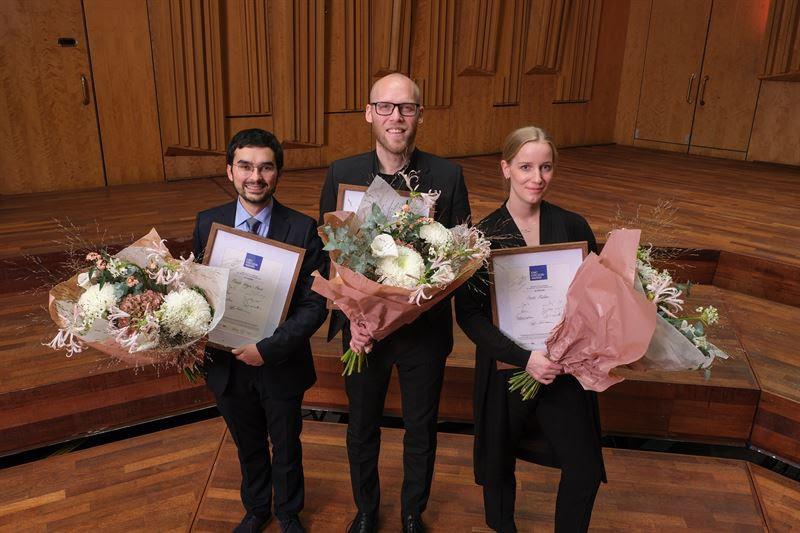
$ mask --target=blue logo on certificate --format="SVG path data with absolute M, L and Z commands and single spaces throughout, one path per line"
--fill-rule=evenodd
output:
M 534 266 L 530 266 L 529 269 L 530 281 L 548 280 L 547 265 L 536 265 Z
M 260 270 L 263 257 L 259 256 L 249 253 L 247 253 L 244 262 L 244 267 L 249 268 L 255 270 Z

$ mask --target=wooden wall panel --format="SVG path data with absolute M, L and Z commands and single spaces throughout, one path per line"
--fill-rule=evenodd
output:
M 0 194 L 10 194 L 104 186 L 104 179 L 88 49 L 80 0 L 44 0 L 35 2 L 3 1 L 0 23 L 0 140 Z M 61 47 L 56 44 L 60 37 L 75 38 L 75 47 Z M 82 75 L 86 93 L 82 90 Z
M 562 67 L 556 83 L 556 95 L 553 103 L 585 102 L 591 99 L 593 85 L 602 6 L 602 0 L 576 0 L 572 6 L 572 10 L 570 14 Z
M 371 57 L 374 75 L 378 77 L 394 72 L 400 72 L 408 75 L 410 71 L 412 8 L 412 0 L 371 0 L 371 16 L 373 31 L 371 36 L 372 42 L 372 50 Z
M 451 104 L 454 73 L 455 26 L 456 4 L 455 0 L 418 0 L 414 16 L 414 48 L 412 56 L 412 75 L 422 90 L 422 101 L 426 108 L 447 107 Z
M 747 160 L 758 161 L 768 161 L 793 165 L 800 165 L 800 97 L 797 83 L 782 81 L 762 81 L 747 156 Z
M 526 45 L 524 69 L 526 74 L 555 74 L 560 69 L 566 36 L 566 29 L 572 3 L 565 0 L 533 0 L 529 11 L 528 30 L 528 36 Z
M 328 27 L 326 28 L 328 67 L 328 85 L 326 111 L 335 112 L 363 110 L 367 101 L 371 83 L 370 66 L 370 0 L 343 0 L 328 4 L 327 15 Z
M 502 18 L 503 0 L 474 0 L 476 1 L 462 3 L 460 7 L 461 12 L 459 17 L 462 23 L 458 35 L 463 36 L 464 42 L 459 45 L 458 71 L 460 75 L 493 75 L 496 69 L 497 53 L 500 22 Z
M 164 148 L 179 147 L 216 152 L 224 151 L 226 141 L 223 116 L 221 42 L 221 28 L 219 0 L 148 0 L 162 137 Z
M 224 112 L 227 117 L 236 116 L 259 116 L 268 115 L 271 111 L 269 45 L 267 6 L 267 0 L 226 0 L 222 6 L 223 30 L 222 35 Z
M 771 79 L 793 81 L 800 81 L 800 0 L 772 0 L 770 8 L 768 27 L 768 49 L 764 69 L 764 78 Z
M 497 75 L 495 79 L 493 104 L 498 105 L 515 105 L 519 103 L 521 78 L 523 67 L 522 63 L 525 43 L 527 39 L 529 2 L 525 0 L 507 0 L 504 6 L 504 20 L 503 27 L 507 30 L 502 33 L 499 54 Z
M 270 2 L 271 33 L 275 36 L 275 52 L 282 60 L 273 62 L 275 110 L 275 132 L 280 139 L 293 145 L 321 146 L 324 142 L 325 82 L 325 0 L 293 0 L 285 2 Z
M 140 37 L 148 34 L 147 0 L 131 0 L 117 4 L 98 0 L 83 0 L 85 17 L 91 48 L 92 66 L 107 183 L 111 185 L 164 181 L 164 168 L 150 42 Z
M 629 144 L 633 143 L 636 124 L 638 107 L 644 70 L 649 21 L 652 1 L 647 0 L 631 3 L 626 32 L 626 41 L 617 104 L 617 112 L 614 136 L 614 141 L 619 144 Z
M 629 2 L 613 2 L 603 12 L 602 37 L 597 39 L 597 66 L 605 72 L 593 103 L 583 106 L 555 106 L 557 76 L 525 76 L 525 72 L 553 74 L 567 39 L 565 17 L 572 3 L 563 0 L 323 0 L 146 0 L 149 23 L 147 30 L 127 17 L 119 17 L 122 43 L 149 30 L 164 173 L 166 180 L 222 174 L 221 156 L 230 135 L 243 128 L 260 127 L 274 131 L 287 147 L 287 168 L 319 167 L 339 158 L 366 150 L 373 144 L 361 111 L 367 102 L 370 85 L 378 76 L 400 71 L 418 80 L 428 112 L 419 134 L 420 147 L 444 156 L 471 155 L 498 151 L 504 136 L 515 127 L 535 123 L 550 129 L 555 138 L 571 145 L 611 141 L 617 97 L 618 75 Z M 579 91 L 589 87 L 584 70 L 570 63 Z M 591 46 L 580 49 L 593 54 Z

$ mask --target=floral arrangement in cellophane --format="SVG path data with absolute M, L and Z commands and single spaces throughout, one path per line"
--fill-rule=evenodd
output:
M 713 305 L 697 307 L 693 315 L 683 315 L 684 296 L 688 296 L 690 284 L 676 284 L 667 269 L 660 271 L 653 267 L 653 246 L 639 246 L 640 230 L 617 229 L 612 231 L 600 255 L 590 254 L 576 274 L 567 294 L 567 301 L 561 322 L 555 326 L 546 342 L 549 358 L 563 365 L 566 373 L 573 374 L 586 390 L 603 391 L 624 378 L 610 373 L 614 368 L 626 365 L 635 370 L 678 371 L 709 369 L 716 357 L 724 359 L 729 356 L 706 339 L 707 327 L 719 321 L 719 313 Z M 509 381 L 509 390 L 519 390 L 525 400 L 533 398 L 540 389 L 540 384 L 524 370 L 514 374 Z M 597 324 L 617 324 L 616 328 L 602 329 Z
M 179 368 L 192 381 L 202 374 L 203 340 L 223 316 L 228 274 L 227 270 L 196 264 L 191 253 L 189 258 L 173 259 L 154 228 L 150 233 L 113 256 L 104 250 L 87 253 L 85 268 L 50 291 L 49 304 L 50 315 L 60 329 L 48 345 L 54 349 L 65 349 L 68 357 L 81 352 L 90 346 L 125 362 Z
M 477 228 L 462 224 L 448 229 L 429 216 L 439 195 L 435 192 L 423 193 L 412 192 L 410 198 L 402 197 L 380 177 L 376 177 L 366 193 L 356 213 L 344 212 L 326 213 L 319 233 L 332 260 L 332 270 L 336 275 L 329 281 L 317 275 L 312 288 L 329 299 L 353 321 L 366 328 L 373 339 L 380 340 L 402 326 L 411 322 L 462 284 L 486 261 L 490 251 L 490 243 Z M 343 374 L 351 375 L 353 371 L 360 372 L 366 356 L 350 349 L 341 357 L 345 366 Z

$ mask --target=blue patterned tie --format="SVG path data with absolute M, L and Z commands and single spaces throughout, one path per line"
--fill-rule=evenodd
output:
M 253 217 L 251 217 L 246 220 L 247 228 L 248 226 L 248 231 L 254 234 L 258 234 L 258 231 L 261 225 L 261 221 Z

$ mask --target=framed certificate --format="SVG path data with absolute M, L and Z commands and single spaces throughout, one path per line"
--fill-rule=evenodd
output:
M 215 223 L 212 225 L 203 263 L 212 266 L 229 268 L 229 274 L 225 312 L 219 324 L 209 335 L 209 345 L 228 350 L 269 337 L 286 317 L 305 253 L 304 249 Z
M 491 299 L 494 325 L 526 350 L 546 350 L 545 342 L 553 328 L 561 319 L 566 301 L 567 291 L 589 248 L 586 241 L 559 244 L 492 250 L 489 270 Z
M 354 185 L 350 184 L 339 184 L 337 192 L 337 211 L 344 211 L 357 212 L 361 202 L 368 188 L 367 186 Z M 395 190 L 398 195 L 404 198 L 410 198 L 411 194 L 409 191 Z
M 368 187 L 364 186 L 347 184 L 339 184 L 337 192 L 337 211 L 343 211 L 356 212 L 363 198 Z

